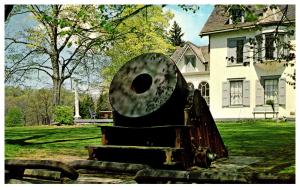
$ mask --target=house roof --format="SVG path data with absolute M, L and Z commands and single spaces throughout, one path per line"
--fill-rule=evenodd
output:
M 252 27 L 257 24 L 262 24 L 260 25 L 267 24 L 277 23 L 279 22 L 281 17 L 282 17 L 283 11 L 285 9 L 286 5 L 277 5 L 277 7 L 282 11 L 277 11 L 274 15 L 273 11 L 268 14 L 269 9 L 264 16 L 262 16 L 255 22 L 248 22 L 232 24 L 228 24 L 229 17 L 226 15 L 223 8 L 219 6 L 215 6 L 215 7 L 201 31 L 200 34 L 201 36 L 230 30 L 236 30 L 242 28 Z M 286 18 L 284 18 L 283 22 L 294 22 L 295 20 L 295 5 L 288 5 L 288 9 L 287 11 Z M 262 9 L 258 10 L 255 10 L 256 14 L 263 13 Z M 250 8 L 256 8 L 252 5 L 244 5 L 249 7 Z M 276 19 L 277 16 L 277 21 Z
M 191 42 L 187 41 L 183 47 L 178 47 L 173 54 L 172 53 L 171 59 L 175 61 L 176 64 L 179 60 L 180 60 L 182 56 L 186 51 L 189 47 L 191 49 L 202 63 L 208 63 L 209 61 L 209 59 L 208 46 L 197 46 Z

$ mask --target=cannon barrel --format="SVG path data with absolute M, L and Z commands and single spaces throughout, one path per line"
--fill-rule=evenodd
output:
M 125 64 L 114 77 L 111 83 L 109 93 L 110 102 L 113 109 L 114 125 L 119 126 L 141 127 L 145 127 L 163 125 L 184 125 L 184 108 L 188 91 L 188 86 L 173 60 L 160 53 L 147 53 L 134 58 Z

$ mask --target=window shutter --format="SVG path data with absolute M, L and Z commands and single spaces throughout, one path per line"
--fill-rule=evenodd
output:
M 264 104 L 264 89 L 259 80 L 256 80 L 256 106 L 260 106 Z
M 223 82 L 222 85 L 222 107 L 228 107 L 230 103 L 230 84 L 227 80 L 226 82 Z
M 244 38 L 243 54 L 243 63 L 247 62 L 251 62 L 250 61 L 249 51 L 246 38 Z
M 236 40 L 234 39 L 227 39 L 227 57 L 229 58 L 233 57 L 233 62 L 230 61 L 232 60 L 227 60 L 228 65 L 229 64 L 233 64 L 236 63 Z
M 279 86 L 278 95 L 278 101 L 279 105 L 285 105 L 286 103 L 286 82 L 285 78 L 281 78 L 279 79 L 278 88 Z
M 250 106 L 250 82 L 249 80 L 245 80 L 244 82 L 243 80 L 243 106 Z

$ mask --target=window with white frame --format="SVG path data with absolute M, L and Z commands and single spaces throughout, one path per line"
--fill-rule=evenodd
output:
M 237 64 L 241 64 L 246 61 L 245 58 L 247 52 L 245 52 L 245 46 L 244 48 L 246 41 L 246 37 L 239 37 L 237 38 L 228 38 L 227 41 L 227 58 L 229 65 Z
M 230 81 L 230 105 L 234 105 L 232 106 L 238 105 L 242 105 L 243 103 L 243 81 L 241 80 L 237 81 Z
M 286 47 L 285 40 L 285 34 L 279 33 L 278 36 L 278 38 L 276 42 L 277 52 L 277 56 L 278 58 L 282 58 L 288 54 L 288 49 L 284 47 Z
M 240 9 L 242 8 L 238 6 L 240 5 L 236 5 L 232 6 L 229 10 L 230 14 L 230 17 L 228 21 L 227 20 L 227 24 L 232 24 L 242 22 L 242 23 L 245 22 L 244 14 L 245 14 L 244 10 Z
M 209 95 L 209 84 L 206 82 L 204 81 L 200 83 L 198 88 L 201 94 L 201 95 L 205 100 L 208 106 L 210 102 Z
M 262 45 L 263 39 L 262 35 L 259 35 L 255 37 L 256 41 L 257 41 L 257 45 L 255 53 L 254 57 L 255 56 L 259 62 L 260 61 L 262 60 Z
M 283 58 L 289 54 L 289 52 L 287 46 L 287 37 L 286 33 L 278 33 L 276 37 L 275 38 L 276 33 L 266 33 L 258 35 L 255 37 L 256 41 L 255 56 L 257 60 L 257 61 L 268 60 L 273 60 L 279 58 Z
M 249 107 L 250 105 L 250 80 L 245 80 L 245 78 L 234 78 L 236 79 L 231 78 L 233 79 L 229 79 L 226 81 L 222 82 L 222 107 Z
M 265 57 L 267 60 L 271 60 L 274 59 L 274 54 L 275 48 L 274 43 L 275 37 L 274 39 L 274 34 L 266 34 L 265 37 Z
M 268 100 L 271 100 L 275 103 L 273 104 L 278 104 L 278 78 L 274 79 L 264 79 L 264 102 L 266 105 Z

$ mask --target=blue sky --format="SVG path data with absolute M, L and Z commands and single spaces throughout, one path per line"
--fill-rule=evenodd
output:
M 199 46 L 206 45 L 208 45 L 208 38 L 206 37 L 200 38 L 199 34 L 205 23 L 213 10 L 214 6 L 212 5 L 200 5 L 199 4 L 200 8 L 195 14 L 191 12 L 186 12 L 176 5 L 168 5 L 164 8 L 168 10 L 170 10 L 173 14 L 174 12 L 174 17 L 171 23 L 175 20 L 179 25 L 182 29 L 183 34 L 184 32 L 183 40 L 192 42 L 193 43 Z

